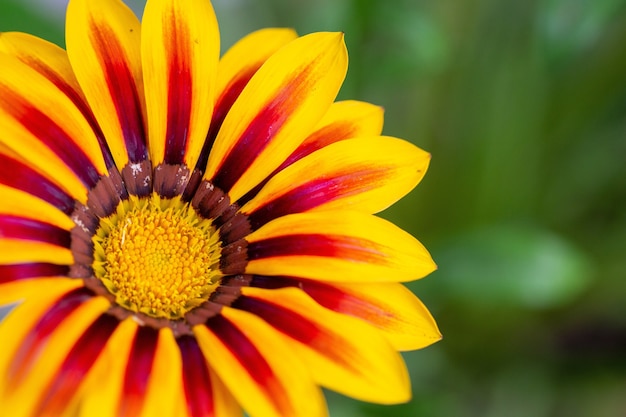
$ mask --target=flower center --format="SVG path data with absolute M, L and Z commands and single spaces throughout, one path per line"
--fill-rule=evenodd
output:
M 219 267 L 221 248 L 219 236 L 211 221 L 198 215 L 193 208 L 179 198 L 165 199 L 154 193 L 146 198 L 132 197 L 121 202 L 114 213 L 102 219 L 93 237 L 94 249 L 92 266 L 94 274 L 115 297 L 116 303 L 129 310 L 157 318 L 178 319 L 207 300 L 219 284 L 222 276 Z

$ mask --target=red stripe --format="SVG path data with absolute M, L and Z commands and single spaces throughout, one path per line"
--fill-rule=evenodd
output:
M 217 99 L 208 133 L 195 169 L 203 171 L 205 170 L 209 155 L 214 142 L 226 116 L 230 110 L 232 106 L 252 77 L 256 72 L 260 66 L 259 66 L 238 75 L 228 86 Z
M 276 304 L 246 296 L 242 296 L 235 302 L 234 307 L 247 311 L 261 318 L 276 329 L 293 339 L 311 348 L 324 354 L 324 355 L 342 366 L 351 368 L 351 364 L 350 357 L 356 354 L 340 339 L 320 328 L 317 323 L 313 322 L 306 317 L 284 307 Z
M 48 202 L 66 214 L 71 214 L 74 209 L 74 199 L 71 197 L 55 184 L 28 166 L 21 162 L 6 155 L 0 154 L 0 183 L 4 184 L 8 186 L 28 193 Z
M 385 254 L 375 243 L 348 236 L 331 236 L 319 234 L 295 234 L 270 238 L 256 242 L 248 243 L 248 255 L 250 260 L 284 256 L 308 256 L 331 257 L 360 262 L 374 262 L 380 264 L 386 263 Z
M 110 337 L 118 326 L 119 321 L 111 315 L 103 314 L 86 330 L 73 347 L 50 383 L 45 396 L 38 405 L 38 411 L 33 415 L 63 415 L 66 407 L 76 392 L 77 388 L 83 380 L 101 353 Z
M 54 122 L 50 117 L 27 101 L 22 97 L 4 86 L 0 85 L 0 100 L 11 104 L 2 108 L 7 112 L 21 125 L 44 144 L 66 164 L 77 176 L 87 188 L 92 188 L 98 181 L 99 175 L 96 169 L 81 148 L 76 145 L 69 134 L 59 125 Z
M 183 25 L 182 19 L 177 19 L 173 14 L 169 16 L 170 24 L 173 28 L 169 31 L 170 35 L 168 51 L 171 55 L 169 59 L 170 65 L 168 83 L 167 125 L 164 162 L 168 164 L 183 164 L 186 151 L 191 118 L 191 106 L 193 99 L 193 83 L 190 66 L 191 58 L 188 53 L 190 38 L 188 28 Z
M 346 121 L 338 121 L 323 128 L 315 132 L 308 137 L 299 148 L 294 151 L 281 166 L 278 170 L 281 170 L 310 154 L 333 143 L 350 138 L 354 137 L 358 131 L 358 127 L 356 124 Z
M 25 63 L 48 79 L 65 95 L 70 99 L 81 112 L 93 130 L 100 146 L 107 169 L 114 167 L 114 161 L 111 155 L 108 145 L 100 128 L 91 110 L 78 91 L 69 84 L 54 70 L 40 60 L 32 59 L 22 59 Z
M 364 192 L 374 188 L 374 184 L 384 179 L 387 170 L 362 169 L 337 174 L 329 178 L 317 178 L 307 182 L 280 196 L 273 200 L 267 202 L 249 215 L 249 221 L 254 231 L 271 220 L 289 214 L 305 212 L 330 201 Z
M 152 328 L 143 326 L 138 328 L 129 357 L 125 373 L 123 388 L 123 394 L 119 406 L 119 416 L 135 416 L 140 413 L 144 402 L 157 345 L 158 337 L 158 331 Z
M 70 248 L 71 240 L 70 232 L 47 223 L 36 220 L 19 217 L 10 215 L 0 214 L 0 235 L 4 238 L 11 238 L 25 240 L 30 240 L 44 242 L 63 247 Z
M 277 95 L 268 102 L 251 121 L 247 128 L 238 140 L 233 148 L 223 161 L 213 181 L 219 187 L 227 193 L 237 181 L 252 164 L 258 156 L 271 142 L 274 137 L 282 128 L 284 124 L 295 110 L 301 103 L 309 86 L 307 82 L 312 67 L 307 67 L 300 73 L 281 88 Z
M 205 417 L 214 416 L 215 411 L 214 403 L 212 381 L 207 366 L 205 358 L 195 338 L 188 336 L 181 336 L 177 341 L 182 357 L 182 375 L 187 407 L 190 417 Z
M 265 393 L 267 398 L 272 400 L 281 413 L 285 415 L 292 415 L 291 407 L 283 391 L 290 387 L 283 387 L 267 361 L 252 342 L 235 326 L 221 315 L 217 315 L 207 321 L 207 326 L 216 334 L 229 349 L 247 371 L 250 376 Z
M 51 335 L 63 321 L 70 314 L 84 302 L 91 298 L 93 294 L 85 288 L 78 288 L 64 295 L 42 315 L 38 322 L 34 326 L 21 343 L 19 348 L 12 359 L 11 363 L 8 370 L 7 379 L 10 382 L 9 389 L 15 389 L 28 373 L 32 366 L 38 359 L 48 340 Z
M 268 289 L 277 289 L 289 287 L 296 287 L 301 289 L 319 304 L 331 310 L 348 314 L 351 314 L 349 310 L 356 311 L 372 311 L 371 315 L 378 314 L 389 314 L 389 312 L 382 311 L 372 304 L 345 292 L 334 286 L 322 282 L 286 276 L 270 276 L 254 275 L 249 286 Z M 361 313 L 358 317 L 364 317 Z
M 90 33 L 95 51 L 100 54 L 99 60 L 103 66 L 106 81 L 113 103 L 115 107 L 130 161 L 136 163 L 147 159 L 147 151 L 141 102 L 135 79 L 126 59 L 126 55 L 113 31 L 108 27 L 99 24 L 92 20 L 90 24 Z
M 242 206 L 256 196 L 266 183 L 279 172 L 301 159 L 319 149 L 341 140 L 354 137 L 358 129 L 354 123 L 340 121 L 325 127 L 314 133 L 305 140 L 301 146 L 297 149 L 275 170 L 262 181 L 254 188 L 244 196 L 238 200 L 238 204 Z
M 65 265 L 59 265 L 48 263 L 26 263 L 22 264 L 0 265 L 0 284 L 25 279 L 43 277 L 66 276 L 69 272 L 69 266 Z

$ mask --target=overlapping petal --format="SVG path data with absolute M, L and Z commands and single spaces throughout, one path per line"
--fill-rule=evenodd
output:
M 5 410 L 11 410 L 11 415 L 18 417 L 33 415 L 43 415 L 43 411 L 58 409 L 62 411 L 73 396 L 82 376 L 81 371 L 87 371 L 91 365 L 91 361 L 74 362 L 68 361 L 73 351 L 76 360 L 78 355 L 88 355 L 85 341 L 82 346 L 76 347 L 81 341 L 106 332 L 102 328 L 90 332 L 109 305 L 108 301 L 104 298 L 88 296 L 82 289 L 72 289 L 72 285 L 58 285 L 47 293 L 31 297 L 13 310 L 0 327 L 0 339 L 4 342 L 0 357 L 0 402 Z
M 279 169 L 283 169 L 294 162 L 315 151 L 338 141 L 351 138 L 376 136 L 381 134 L 384 120 L 384 112 L 382 108 L 369 103 L 352 100 L 334 102 L 318 124 L 304 141 L 286 160 Z
M 164 161 L 169 164 L 179 164 L 184 163 L 193 168 L 199 155 L 208 130 L 213 110 L 217 66 L 220 48 L 217 21 L 210 2 L 202 0 L 183 0 L 179 1 L 148 1 L 143 16 L 141 49 L 149 132 L 149 144 L 151 160 L 155 166 Z
M 12 55 L 0 54 L 2 69 L 0 76 L 0 143 L 4 154 L 14 154 L 34 165 L 51 181 L 62 186 L 72 197 L 79 201 L 84 201 L 87 189 L 95 185 L 100 175 L 106 173 L 106 166 L 98 141 L 90 124 L 66 93 L 42 74 Z
M 246 267 L 246 273 L 264 275 L 284 275 L 338 282 L 400 282 L 418 279 L 433 271 L 436 267 L 430 255 L 420 242 L 404 231 L 386 220 L 360 212 L 345 210 L 326 210 L 315 212 L 292 214 L 273 220 L 246 237 L 249 262 Z
M 59 386 L 53 388 L 60 392 L 51 402 L 42 404 L 41 409 L 52 415 L 62 415 L 63 411 L 66 415 L 103 416 L 119 415 L 119 405 L 123 392 L 121 388 L 124 382 L 125 371 L 129 363 L 133 337 L 139 328 L 138 324 L 130 318 L 121 321 L 107 313 L 97 318 L 76 342 L 65 358 L 59 370 L 55 381 Z
M 273 290 L 248 287 L 242 289 L 243 297 L 236 302 L 235 306 L 247 311 L 264 320 L 281 333 L 299 358 L 303 360 L 317 382 L 336 391 L 355 398 L 380 403 L 397 403 L 407 401 L 410 397 L 410 385 L 408 375 L 402 358 L 375 328 L 360 320 L 324 309 L 296 288 Z
M 0 51 L 16 57 L 18 59 L 41 74 L 51 82 L 71 100 L 87 120 L 92 128 L 99 142 L 107 168 L 113 167 L 113 161 L 106 140 L 93 116 L 77 81 L 65 50 L 52 43 L 28 34 L 16 32 L 6 32 L 0 34 Z
M 385 336 L 396 350 L 403 351 L 423 348 L 441 339 L 441 335 L 432 316 L 420 300 L 408 289 L 403 285 L 395 283 L 365 283 L 353 284 L 335 283 L 301 279 L 290 277 L 278 277 L 254 276 L 251 286 L 272 289 L 288 287 L 299 287 L 319 304 L 330 310 L 362 319 L 374 326 Z
M 206 139 L 199 159 L 196 168 L 204 171 L 214 141 L 225 118 L 237 98 L 252 77 L 265 61 L 279 49 L 297 37 L 295 31 L 288 29 L 269 28 L 256 31 L 239 40 L 229 49 L 219 61 L 217 72 L 217 91 L 214 110 Z
M 406 141 L 388 137 L 372 137 L 346 140 L 331 144 L 307 156 L 276 174 L 261 190 L 255 198 L 242 207 L 242 212 L 247 213 L 254 229 L 275 218 L 289 214 L 304 212 L 316 209 L 350 209 L 373 213 L 385 209 L 414 188 L 424 175 L 430 159 L 430 155 Z
M 212 368 L 251 417 L 322 417 L 326 415 L 324 401 L 320 390 L 314 384 L 302 362 L 268 324 L 252 314 L 224 307 L 223 314 L 212 319 L 205 325 L 199 325 L 194 328 L 194 333 L 203 352 Z
M 146 131 L 144 120 L 144 97 L 140 50 L 141 25 L 132 11 L 119 0 L 94 1 L 86 0 L 71 0 L 68 6 L 66 32 L 67 51 L 73 70 L 91 108 L 104 133 L 117 166 L 121 169 L 129 160 L 135 163 L 147 158 Z
M 342 33 L 315 33 L 298 38 L 273 54 L 254 75 L 233 105 L 221 127 L 209 157 L 205 178 L 211 181 L 228 193 L 232 201 L 237 200 L 271 173 L 295 150 L 321 118 L 333 101 L 345 76 L 347 68 L 347 55 Z
M 177 339 L 183 363 L 181 398 L 185 400 L 180 402 L 176 415 L 180 416 L 197 417 L 211 416 L 220 417 L 235 417 L 243 415 L 240 406 L 228 390 L 210 367 L 195 338 L 190 336 L 184 336 Z

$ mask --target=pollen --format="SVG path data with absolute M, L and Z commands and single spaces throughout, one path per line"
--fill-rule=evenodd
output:
M 219 262 L 221 251 L 219 236 L 210 220 L 204 219 L 179 198 L 164 199 L 154 194 L 147 198 L 133 198 L 121 202 L 114 213 L 108 217 L 100 220 L 99 227 L 92 239 L 94 244 L 94 272 L 110 293 L 114 295 L 116 303 L 126 309 L 158 318 L 180 319 L 188 312 L 206 301 L 218 285 L 221 277 Z

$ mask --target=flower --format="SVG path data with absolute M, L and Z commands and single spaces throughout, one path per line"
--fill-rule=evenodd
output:
M 399 351 L 421 348 L 441 338 L 430 312 L 400 282 L 421 278 L 436 268 L 426 249 L 414 237 L 375 215 L 416 187 L 428 167 L 429 155 L 406 141 L 381 135 L 382 109 L 357 101 L 334 102 L 347 68 L 347 55 L 341 33 L 316 33 L 299 37 L 290 29 L 263 29 L 240 40 L 219 60 L 219 31 L 211 4 L 205 0 L 147 1 L 142 24 L 119 0 L 70 0 L 67 13 L 67 52 L 41 39 L 21 33 L 2 33 L 0 42 L 0 304 L 18 303 L 0 325 L 0 402 L 4 416 L 238 416 L 244 410 L 251 416 L 323 416 L 327 412 L 320 385 L 364 401 L 398 403 L 410 398 L 409 378 Z

